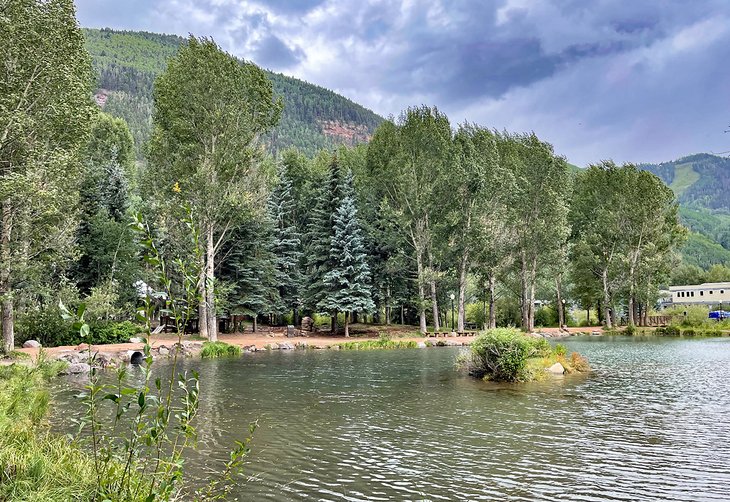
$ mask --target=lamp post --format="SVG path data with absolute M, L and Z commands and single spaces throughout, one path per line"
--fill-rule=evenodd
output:
M 566 307 L 566 301 L 564 298 L 561 300 L 562 304 L 562 308 L 563 316 L 562 315 L 563 320 L 563 324 L 567 326 Z M 561 329 L 564 326 L 560 326 Z
M 454 330 L 454 305 L 455 295 L 452 293 L 450 296 L 452 309 L 451 324 L 452 333 Z

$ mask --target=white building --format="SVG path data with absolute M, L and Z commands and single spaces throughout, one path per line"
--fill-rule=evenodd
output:
M 730 282 L 719 282 L 717 283 L 704 283 L 699 285 L 673 286 L 669 287 L 671 294 L 672 304 L 677 305 L 716 305 L 718 306 L 723 304 L 730 307 Z

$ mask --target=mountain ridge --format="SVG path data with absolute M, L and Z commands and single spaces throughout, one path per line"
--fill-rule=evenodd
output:
M 87 49 L 92 57 L 92 63 L 98 78 L 95 96 L 98 104 L 111 114 L 126 119 L 135 139 L 138 156 L 142 157 L 142 147 L 151 132 L 152 92 L 155 78 L 166 68 L 166 60 L 174 55 L 185 39 L 179 36 L 142 31 L 83 28 Z M 295 77 L 265 70 L 273 85 L 275 94 L 284 100 L 284 108 L 279 125 L 265 138 L 270 150 L 275 153 L 293 146 L 306 154 L 313 155 L 322 148 L 333 148 L 340 144 L 351 145 L 367 141 L 384 118 L 361 105 L 331 90 Z

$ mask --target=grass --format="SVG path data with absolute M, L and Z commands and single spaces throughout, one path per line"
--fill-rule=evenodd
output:
M 388 336 L 384 334 L 381 334 L 378 340 L 371 340 L 347 342 L 340 343 L 335 345 L 342 350 L 369 350 L 390 349 L 413 348 L 417 348 L 418 346 L 417 342 L 410 340 L 393 340 Z
M 241 347 L 235 345 L 231 345 L 224 342 L 216 341 L 218 342 L 204 342 L 201 353 L 201 358 L 239 357 L 242 353 Z
M 674 178 L 670 186 L 677 197 L 683 194 L 686 190 L 700 179 L 700 174 L 693 170 L 693 165 L 690 163 L 675 165 L 675 171 Z
M 42 363 L 34 368 L 16 364 L 0 368 L 0 500 L 39 501 L 93 500 L 95 487 L 93 460 L 72 441 L 65 437 L 53 435 L 48 430 L 46 419 L 50 399 L 47 384 L 48 379 L 55 375 L 64 366 L 52 363 Z

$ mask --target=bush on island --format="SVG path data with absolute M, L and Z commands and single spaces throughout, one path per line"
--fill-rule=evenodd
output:
M 538 379 L 545 375 L 545 370 L 557 362 L 561 363 L 567 373 L 588 371 L 589 367 L 585 358 L 576 353 L 566 357 L 566 348 L 561 344 L 553 348 L 544 338 L 535 338 L 524 334 L 514 328 L 496 328 L 481 334 L 473 341 L 469 351 L 462 354 L 459 361 L 460 365 L 465 368 L 471 376 L 497 381 L 522 382 Z

